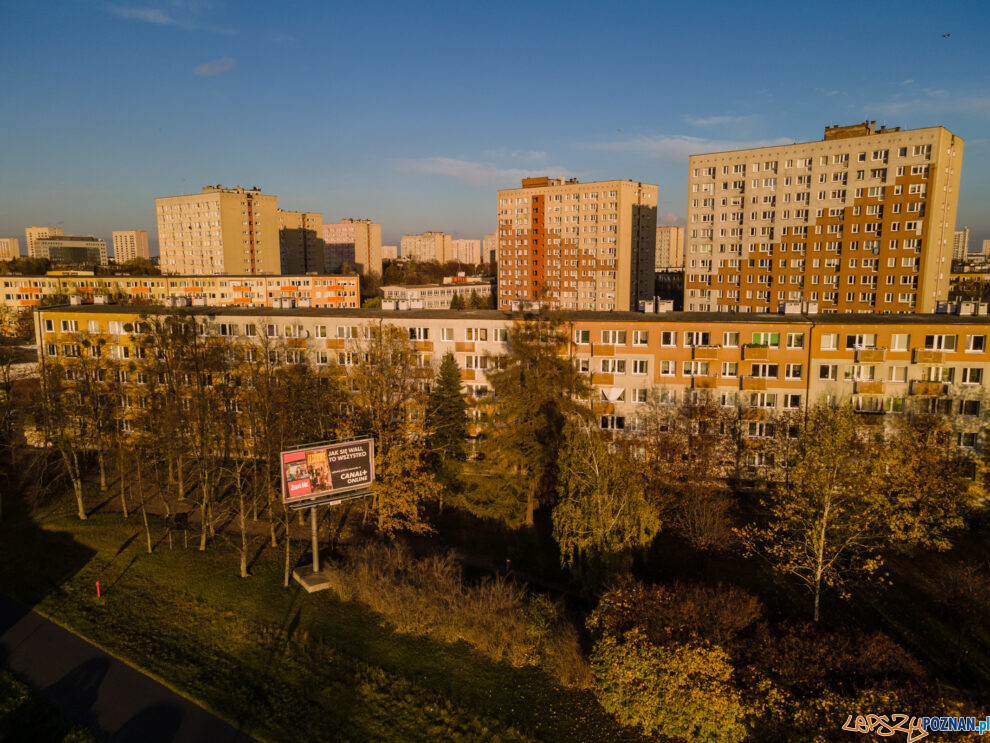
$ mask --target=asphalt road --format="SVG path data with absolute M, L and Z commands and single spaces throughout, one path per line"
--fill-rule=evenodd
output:
M 141 743 L 203 742 L 216 743 L 249 743 L 254 740 L 196 704 L 74 634 L 58 626 L 16 601 L 0 594 L 0 664 L 58 708 L 68 717 L 88 727 L 100 740 Z

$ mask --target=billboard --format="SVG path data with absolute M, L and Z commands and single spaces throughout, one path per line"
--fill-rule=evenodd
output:
M 282 497 L 284 503 L 292 503 L 370 487 L 374 480 L 374 442 L 371 438 L 339 443 L 320 445 L 281 453 L 282 480 Z

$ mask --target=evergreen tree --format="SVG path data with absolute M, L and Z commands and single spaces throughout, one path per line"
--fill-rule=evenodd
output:
M 468 309 L 481 309 L 482 305 L 481 301 L 476 291 L 472 289 L 471 293 L 469 297 L 467 305 Z
M 452 488 L 456 483 L 460 467 L 459 463 L 465 459 L 468 420 L 466 403 L 461 391 L 460 370 L 453 354 L 448 352 L 443 358 L 428 402 L 427 415 L 428 440 L 440 481 L 448 488 Z
M 449 309 L 454 310 L 461 310 L 465 309 L 465 304 L 463 298 L 459 294 L 455 294 L 451 299 Z

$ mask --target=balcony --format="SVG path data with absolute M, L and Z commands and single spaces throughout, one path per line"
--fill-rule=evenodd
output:
M 699 360 L 718 360 L 720 346 L 694 346 L 692 349 L 692 358 Z
M 769 360 L 770 356 L 770 345 L 743 344 L 743 360 Z
M 592 385 L 603 385 L 610 386 L 614 384 L 614 374 L 598 373 L 592 373 Z
M 877 348 L 873 349 L 856 349 L 855 359 L 857 363 L 883 363 L 886 359 L 886 348 Z
M 596 343 L 592 345 L 592 355 L 597 356 L 614 356 L 615 350 L 614 345 L 608 345 Z
M 422 351 L 431 352 L 434 350 L 433 341 L 414 341 L 413 344 L 414 350 L 418 351 Z
M 592 412 L 599 415 L 608 415 L 614 413 L 615 407 L 613 403 L 605 401 L 595 401 L 591 403 Z
M 717 377 L 713 375 L 708 375 L 704 376 L 696 376 L 692 377 L 692 387 L 699 389 L 710 389 L 715 387 L 717 382 Z
M 914 363 L 925 364 L 939 364 L 944 363 L 945 353 L 939 350 L 917 349 L 914 353 Z
M 475 346 L 474 342 L 455 342 L 455 351 L 461 353 L 475 353 Z
M 339 338 L 334 338 L 332 339 L 326 339 L 326 348 L 332 350 L 340 350 L 344 349 L 346 343 L 345 339 Z
M 743 390 L 762 391 L 768 389 L 768 380 L 762 377 L 744 376 L 741 381 L 741 386 Z
M 742 419 L 751 421 L 755 420 L 762 421 L 767 419 L 767 409 L 756 407 L 749 407 L 747 408 L 742 408 L 740 414 Z
M 306 348 L 306 338 L 286 338 L 286 347 L 292 349 L 302 349 Z
M 911 384 L 911 393 L 915 395 L 936 396 L 943 394 L 945 386 L 942 382 L 922 381 L 913 381 Z
M 475 370 L 473 369 L 461 369 L 460 373 L 462 381 L 472 381 L 476 379 Z
M 883 394 L 885 390 L 885 383 L 882 381 L 867 380 L 863 381 L 857 380 L 855 383 L 855 392 L 858 394 Z

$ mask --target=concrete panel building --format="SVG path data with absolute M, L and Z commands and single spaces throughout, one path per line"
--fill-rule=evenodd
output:
M 450 235 L 445 233 L 428 231 L 420 234 L 403 235 L 400 240 L 400 256 L 405 260 L 414 260 L 422 262 L 435 261 L 442 263 L 454 260 L 453 243 Z
M 656 231 L 655 271 L 675 269 L 682 269 L 684 265 L 684 228 L 673 226 L 659 226 Z
M 477 239 L 453 239 L 452 244 L 453 260 L 463 263 L 472 264 L 477 264 L 481 262 L 481 240 Z
M 201 275 L 232 274 L 280 274 L 281 264 L 276 196 L 262 194 L 259 188 L 228 188 L 218 185 L 204 187 L 201 193 L 155 199 L 161 269 L 164 273 Z
M 344 265 L 350 265 L 361 274 L 366 276 L 373 272 L 381 275 L 382 263 L 381 224 L 365 219 L 345 218 L 338 223 L 323 224 L 323 238 L 325 246 L 325 261 L 323 270 L 330 272 L 338 271 Z
M 0 260 L 11 260 L 20 257 L 19 239 L 15 237 L 13 238 L 0 238 Z
M 497 264 L 498 231 L 485 235 L 482 242 L 482 263 Z
M 658 186 L 631 181 L 603 181 L 586 183 L 543 177 L 523 179 L 521 188 L 498 190 L 499 245 L 498 250 L 498 308 L 508 309 L 518 302 L 538 302 L 565 309 L 600 310 L 634 310 L 640 300 L 653 297 Z
M 821 312 L 930 313 L 947 296 L 964 141 L 942 126 L 902 131 L 866 122 L 855 126 L 827 127 L 822 141 L 690 156 L 689 163 L 684 310 L 709 311 L 775 312 L 789 303 L 815 303 Z
M 399 245 L 382 245 L 382 260 L 396 260 L 400 258 Z
M 121 263 L 138 258 L 150 259 L 148 236 L 147 230 L 123 230 L 112 232 L 113 257 L 116 263 Z
M 970 231 L 968 227 L 954 232 L 952 250 L 952 260 L 963 260 L 967 258 L 969 253 Z
M 59 227 L 41 226 L 33 226 L 25 228 L 27 256 L 32 258 L 39 257 L 47 257 L 38 255 L 35 243 L 36 239 L 58 236 L 62 236 L 64 233 L 63 228 Z
M 281 274 L 302 274 L 313 271 L 321 273 L 325 271 L 322 214 L 278 209 L 279 241 Z

